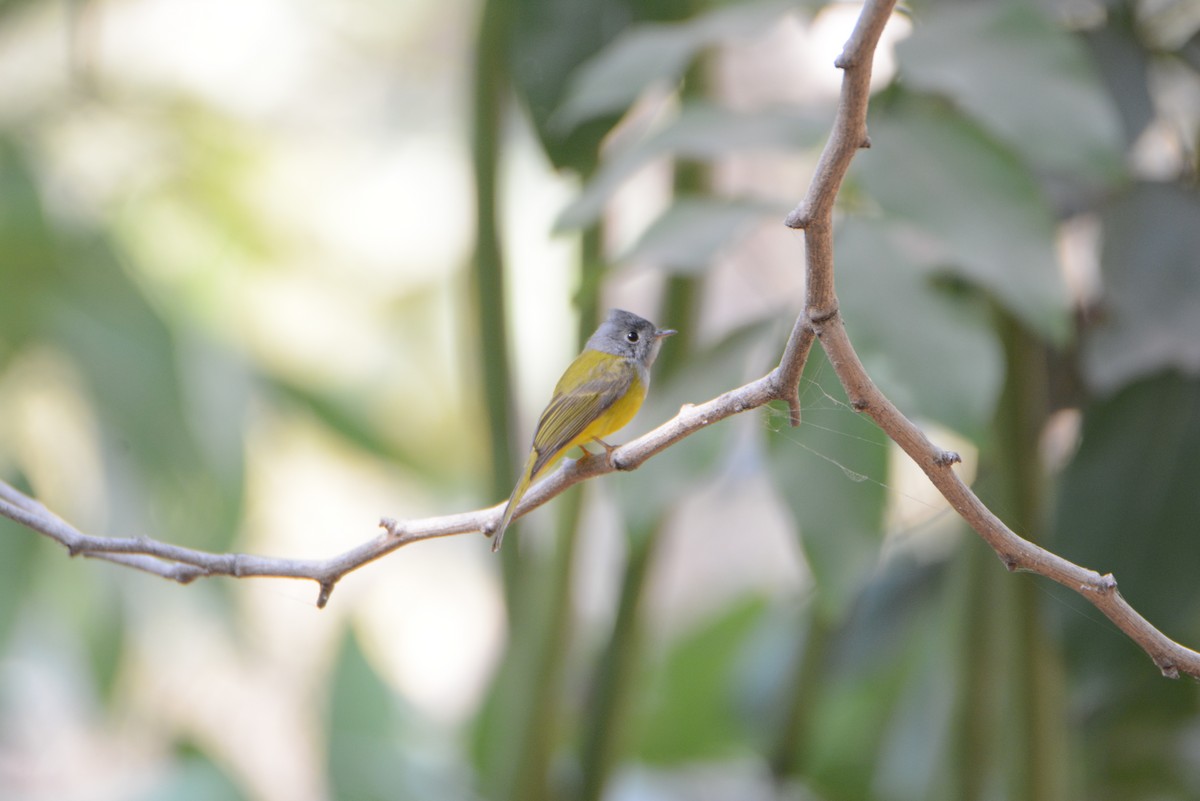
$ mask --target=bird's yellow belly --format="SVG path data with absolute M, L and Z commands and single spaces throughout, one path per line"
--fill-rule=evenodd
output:
M 636 416 L 648 393 L 645 385 L 636 375 L 629 390 L 576 437 L 560 452 L 565 454 L 575 447 L 584 445 L 595 439 L 601 439 L 627 425 Z

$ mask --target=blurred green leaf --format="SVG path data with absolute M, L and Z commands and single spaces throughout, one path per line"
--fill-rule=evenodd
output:
M 942 268 L 986 289 L 1034 331 L 1056 343 L 1064 342 L 1068 334 L 1067 299 L 1055 255 L 1055 221 L 1031 173 L 1007 150 L 1000 147 L 974 125 L 942 105 L 898 93 L 889 104 L 870 115 L 872 149 L 854 162 L 853 173 L 896 226 L 893 230 L 910 227 L 914 254 L 923 249 L 923 263 Z
M 749 112 L 739 112 L 704 103 L 689 103 L 682 108 L 677 117 L 663 127 L 606 156 L 602 165 L 576 198 L 563 210 L 555 224 L 557 230 L 583 227 L 596 222 L 610 198 L 630 176 L 653 160 L 670 155 L 691 159 L 712 159 L 740 150 L 786 150 L 814 146 L 827 134 L 830 110 L 818 107 L 778 107 Z
M 551 120 L 552 126 L 566 132 L 585 121 L 601 115 L 622 113 L 652 84 L 659 81 L 673 83 L 680 80 L 689 63 L 703 49 L 719 42 L 759 34 L 795 7 L 795 3 L 776 0 L 757 0 L 718 8 L 685 21 L 666 23 L 646 23 L 628 28 L 608 46 L 571 76 L 565 101 Z
M 617 120 L 617 115 L 611 114 L 566 131 L 551 124 L 554 112 L 564 101 L 570 75 L 629 25 L 639 12 L 638 4 L 629 0 L 517 0 L 512 6 L 511 41 L 507 49 L 512 82 L 524 98 L 536 131 L 549 158 L 559 168 L 572 168 L 584 174 L 591 173 L 600 142 Z
M 1051 547 L 1072 561 L 1116 576 L 1123 597 L 1168 637 L 1190 645 L 1200 640 L 1200 594 L 1196 593 L 1197 531 L 1200 510 L 1200 379 L 1166 372 L 1131 385 L 1086 407 L 1079 450 L 1062 475 L 1057 501 L 1056 537 Z M 1077 706 L 1082 712 L 1081 737 L 1092 769 L 1087 778 L 1088 797 L 1103 801 L 1141 797 L 1192 798 L 1200 788 L 1191 750 L 1180 746 L 1192 736 L 1200 707 L 1193 683 L 1165 681 L 1145 654 L 1102 617 L 1071 598 L 1065 605 L 1081 612 L 1064 616 Z
M 1154 118 L 1156 113 L 1149 83 L 1150 55 L 1138 39 L 1133 9 L 1130 5 L 1113 3 L 1107 6 L 1105 24 L 1081 32 L 1084 40 L 1090 48 L 1097 68 L 1115 102 L 1116 110 L 1120 114 L 1126 145 L 1135 142 Z
M 946 4 L 919 18 L 911 36 L 897 44 L 897 57 L 907 89 L 943 94 L 997 138 L 1040 169 L 1087 178 L 1097 182 L 1112 182 L 1122 171 L 1121 134 L 1117 114 L 1079 40 L 1051 22 L 1037 6 L 1023 3 Z
M 0 140 L 0 248 L 7 254 L 0 262 L 0 283 L 8 290 L 0 294 L 0 338 L 13 345 L 35 340 L 56 344 L 72 361 L 83 378 L 102 428 L 113 531 L 157 536 L 222 551 L 233 541 L 240 512 L 242 484 L 240 421 L 248 396 L 238 392 L 239 402 L 223 405 L 223 420 L 233 437 L 195 428 L 191 416 L 195 399 L 227 396 L 234 386 L 219 376 L 202 396 L 186 397 L 179 384 L 184 375 L 175 336 L 126 271 L 107 236 L 80 229 L 74 222 L 52 222 L 43 212 L 33 171 L 13 144 Z M 208 461 L 200 443 L 233 440 L 220 463 Z
M 335 392 L 307 387 L 283 377 L 274 376 L 269 379 L 270 386 L 282 399 L 301 407 L 313 415 L 331 430 L 365 453 L 427 472 L 431 466 L 436 467 L 438 463 L 430 461 L 417 452 L 411 452 L 398 446 L 379 431 L 361 394 L 357 392 Z M 438 481 L 439 476 L 430 476 L 431 483 Z
M 31 336 L 43 307 L 42 297 L 54 276 L 55 248 L 54 233 L 45 217 L 31 167 L 21 149 L 8 137 L 0 134 L 0 249 L 3 253 L 0 263 L 0 284 L 4 289 L 0 294 L 0 342 L 5 342 L 8 349 L 17 349 Z
M 831 634 L 820 678 L 798 702 L 810 706 L 809 727 L 801 741 L 805 774 L 828 798 L 925 799 L 934 783 L 953 692 L 950 652 L 955 644 L 945 635 L 946 609 L 940 605 L 944 563 L 929 563 L 900 555 L 884 563 L 864 585 L 847 618 Z M 901 787 L 910 788 L 911 795 L 905 795 Z
M 69 622 L 71 636 L 75 637 L 86 655 L 88 674 L 97 696 L 107 702 L 118 702 L 118 679 L 125 654 L 128 621 L 124 604 L 123 585 L 128 579 L 128 572 L 125 568 L 92 563 L 86 566 L 64 560 L 59 549 L 49 557 L 55 561 L 42 574 L 43 586 L 51 584 L 59 588 L 57 603 L 62 610 L 61 616 Z M 69 581 L 74 583 L 68 589 L 63 586 Z
M 1068 559 L 1104 572 L 1114 571 L 1123 596 L 1148 619 L 1174 637 L 1186 641 L 1200 639 L 1200 594 L 1196 594 L 1197 544 L 1196 520 L 1200 522 L 1200 378 L 1164 373 L 1141 381 L 1086 407 L 1079 450 L 1063 474 L 1059 496 L 1055 547 Z M 1121 651 L 1143 657 L 1132 644 L 1122 644 Z
M 199 445 L 200 438 L 220 435 L 194 430 L 189 413 L 193 401 L 181 389 L 184 368 L 180 361 L 176 337 L 119 265 L 118 258 L 103 239 L 84 236 L 63 241 L 63 281 L 45 301 L 51 309 L 43 321 L 47 334 L 70 354 L 85 378 L 105 431 L 113 496 L 113 528 L 122 533 L 156 534 L 167 539 L 217 550 L 227 549 L 236 538 L 242 491 L 240 450 L 221 464 L 209 463 Z M 232 406 L 243 413 L 248 395 L 235 387 L 208 387 L 211 396 L 233 389 L 238 399 Z M 237 430 L 241 414 L 232 414 L 221 423 Z
M 801 542 L 818 589 L 816 600 L 819 613 L 828 622 L 837 623 L 849 610 L 876 565 L 883 535 L 888 458 L 887 439 L 871 421 L 851 409 L 834 371 L 818 346 L 812 350 L 801 384 L 802 426 L 790 429 L 782 418 L 774 420 L 769 440 L 772 480 L 799 528 Z
M 28 597 L 30 588 L 36 575 L 34 568 L 41 536 L 5 518 L 0 518 L 0 653 L 2 653 Z
M 1116 575 L 1122 595 L 1164 634 L 1185 644 L 1200 641 L 1200 597 L 1196 592 L 1196 534 L 1200 503 L 1200 379 L 1170 372 L 1148 377 L 1085 407 L 1080 448 L 1061 477 L 1053 549 L 1079 564 Z M 1085 712 L 1081 735 L 1091 770 L 1087 782 L 1089 799 L 1116 801 L 1153 794 L 1165 798 L 1193 798 L 1200 787 L 1191 753 L 1180 746 L 1194 728 L 1200 710 L 1193 685 L 1163 680 L 1146 655 L 1106 620 L 1070 599 L 1065 605 L 1081 613 L 1065 617 L 1077 707 Z
M 228 775 L 203 753 L 193 748 L 184 748 L 179 758 L 162 779 L 155 783 L 151 789 L 136 796 L 137 801 L 241 801 L 247 798 Z
M 989 317 L 979 298 L 968 294 L 954 295 L 936 284 L 929 264 L 921 264 L 921 251 L 900 231 L 847 219 L 839 228 L 837 238 L 839 297 L 846 325 L 868 373 L 890 399 L 909 416 L 934 420 L 977 439 L 990 423 L 1003 378 L 1002 353 Z
M 656 264 L 666 270 L 688 273 L 698 273 L 707 269 L 721 252 L 734 246 L 756 224 L 770 217 L 780 218 L 788 211 L 784 206 L 750 199 L 737 200 L 697 197 L 677 198 L 647 229 L 632 246 L 618 257 L 618 261 L 638 261 Z
M 328 722 L 326 728 L 329 737 L 328 756 L 328 771 L 335 798 L 362 801 L 391 801 L 403 797 L 399 791 L 405 781 L 402 761 L 399 757 L 399 710 L 397 700 L 388 686 L 384 684 L 366 659 L 354 633 L 349 630 L 342 643 L 332 677 Z
M 1103 318 L 1085 340 L 1084 367 L 1090 384 L 1103 392 L 1112 392 L 1124 385 L 1165 370 L 1177 369 L 1191 375 L 1200 374 L 1200 221 L 1200 191 L 1179 185 L 1142 183 L 1132 187 L 1104 210 L 1102 267 L 1105 281 Z
M 637 728 L 635 752 L 639 758 L 651 763 L 671 763 L 718 757 L 734 752 L 742 745 L 743 735 L 734 709 L 731 686 L 738 654 L 767 607 L 761 598 L 745 598 L 684 636 L 670 648 L 663 665 L 657 670 L 646 699 L 637 713 L 642 719 Z

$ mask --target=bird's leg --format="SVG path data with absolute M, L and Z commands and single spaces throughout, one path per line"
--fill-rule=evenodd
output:
M 610 468 L 615 469 L 620 469 L 613 458 L 613 452 L 619 447 L 611 445 L 598 437 L 595 437 L 591 440 L 603 448 L 605 452 L 605 458 Z

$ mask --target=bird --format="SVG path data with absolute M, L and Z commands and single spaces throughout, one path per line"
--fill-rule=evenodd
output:
M 637 413 L 645 399 L 650 382 L 650 369 L 658 355 L 663 339 L 678 332 L 671 329 L 659 329 L 651 322 L 631 312 L 612 308 L 604 320 L 588 340 L 582 352 L 572 361 L 556 384 L 553 396 L 539 418 L 528 458 L 493 535 L 492 552 L 498 551 L 520 502 L 533 480 L 570 449 L 594 441 L 609 451 L 613 449 L 602 438 L 625 426 Z

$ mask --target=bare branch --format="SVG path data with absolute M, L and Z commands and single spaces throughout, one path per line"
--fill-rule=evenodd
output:
M 243 554 L 215 553 L 187 548 L 153 539 L 100 537 L 84 534 L 8 484 L 0 481 L 0 514 L 62 544 L 72 554 L 109 561 L 183 583 L 210 576 L 291 578 L 312 580 L 319 586 L 318 606 L 324 606 L 337 582 L 347 574 L 406 545 L 423 540 L 466 533 L 492 533 L 503 511 L 503 504 L 470 512 L 401 522 L 388 518 L 379 521 L 385 532 L 351 549 L 324 560 L 294 559 Z M 527 514 L 581 481 L 618 470 L 634 470 L 654 455 L 695 432 L 735 414 L 757 408 L 779 397 L 777 375 L 773 373 L 698 405 L 685 405 L 675 417 L 643 436 L 613 450 L 610 455 L 594 455 L 578 461 L 565 461 L 559 469 L 530 489 L 522 501 L 515 517 Z
M 892 12 L 895 0 L 872 0 L 866 4 L 855 30 L 835 65 L 844 70 L 842 91 L 833 128 L 805 198 L 786 218 L 786 225 L 804 230 L 807 277 L 806 307 L 797 320 L 776 369 L 767 375 L 701 404 L 684 406 L 676 416 L 645 435 L 606 454 L 568 462 L 528 491 L 515 515 L 521 517 L 577 483 L 616 470 L 634 470 L 656 454 L 711 424 L 778 399 L 789 406 L 792 425 L 800 424 L 799 379 L 814 340 L 820 340 L 854 408 L 865 413 L 914 460 L 954 508 L 994 550 L 1008 568 L 1043 575 L 1083 595 L 1147 652 L 1165 676 L 1174 678 L 1183 673 L 1200 679 L 1200 654 L 1167 638 L 1127 604 L 1117 591 L 1114 577 L 1080 567 L 1022 538 L 1005 526 L 953 472 L 959 455 L 938 448 L 879 391 L 865 371 L 844 329 L 833 281 L 833 205 L 854 154 L 869 144 L 866 121 L 872 59 L 880 36 Z M 386 518 L 379 522 L 384 532 L 352 549 L 320 561 L 204 552 L 146 538 L 110 538 L 85 535 L 18 490 L 0 481 L 0 514 L 61 543 L 70 553 L 105 560 L 184 583 L 209 576 L 298 578 L 315 581 L 319 587 L 318 606 L 325 606 L 336 583 L 347 574 L 412 542 L 465 533 L 491 533 L 499 520 L 504 504 L 454 515 L 399 522 Z
M 1181 672 L 1200 679 L 1200 653 L 1173 642 L 1137 613 L 1117 592 L 1115 579 L 1074 564 L 1018 536 L 994 515 L 953 471 L 958 455 L 938 448 L 879 391 L 866 372 L 845 331 L 838 309 L 833 277 L 833 199 L 856 151 L 869 143 L 865 129 L 872 55 L 895 1 L 868 2 L 837 65 L 844 70 L 842 93 L 834 126 L 807 194 L 784 223 L 805 230 L 807 285 L 805 321 L 819 339 L 854 408 L 865 413 L 914 460 L 963 519 L 991 546 L 1009 570 L 1029 571 L 1050 578 L 1084 596 L 1148 653 L 1164 675 L 1175 679 Z M 794 330 L 792 341 L 801 336 Z

